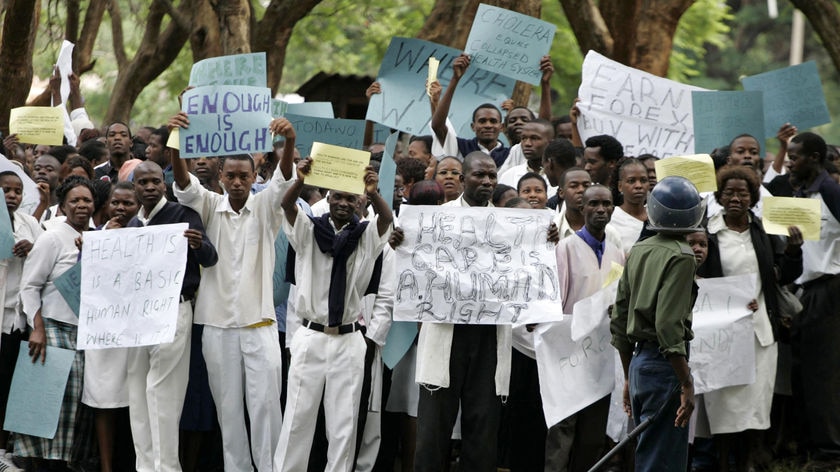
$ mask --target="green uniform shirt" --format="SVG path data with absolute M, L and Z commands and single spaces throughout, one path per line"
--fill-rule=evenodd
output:
M 691 330 L 692 310 L 697 291 L 694 282 L 696 263 L 692 250 L 682 237 L 657 235 L 636 244 L 631 251 L 617 289 L 617 297 L 611 316 L 612 344 L 622 353 L 633 352 L 635 342 L 645 341 L 656 342 L 665 356 L 676 355 L 686 356 L 686 342 L 694 337 Z

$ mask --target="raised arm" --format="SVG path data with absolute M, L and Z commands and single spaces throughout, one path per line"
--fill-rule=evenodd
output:
M 375 211 L 378 216 L 377 221 L 377 227 L 379 235 L 382 236 L 386 233 L 393 221 L 393 214 L 388 204 L 378 192 L 378 187 L 379 177 L 371 165 L 366 168 L 365 181 L 365 191 L 369 201 L 373 206 Z
M 547 120 L 550 120 L 552 115 L 551 106 L 551 93 L 550 80 L 554 72 L 554 68 L 549 55 L 546 55 L 541 58 L 540 65 L 540 69 L 542 73 L 541 81 L 540 85 L 541 89 L 541 95 L 539 111 L 539 118 Z
M 285 139 L 282 157 L 279 164 L 280 170 L 284 178 L 288 181 L 293 175 L 294 157 L 296 134 L 292 124 L 285 118 L 277 118 L 272 120 L 269 127 L 272 133 L 283 136 Z
M 578 107 L 578 103 L 580 102 L 580 98 L 576 98 L 570 110 L 569 114 L 572 126 L 572 145 L 578 148 L 582 148 L 583 144 L 577 125 L 578 118 L 580 117 L 580 111 Z
M 782 174 L 789 141 L 797 132 L 797 128 L 789 123 L 785 123 L 778 131 L 776 137 L 778 140 L 780 145 L 777 153 L 774 158 L 772 165 L 773 170 L 778 174 Z
M 174 179 L 175 182 L 180 189 L 186 189 L 190 184 L 190 179 L 187 164 L 184 160 L 180 158 L 180 154 L 178 149 L 171 148 L 171 161 Z M 179 112 L 169 119 L 168 128 L 171 131 L 178 128 L 188 128 L 189 124 L 188 115 L 184 112 Z
M 310 173 L 312 161 L 311 157 L 307 157 L 299 162 L 296 168 L 297 178 L 284 194 L 280 203 L 287 221 L 293 227 L 295 223 L 298 212 L 297 201 L 301 193 L 304 183 L 305 177 Z
M 470 63 L 470 57 L 463 53 L 453 61 L 453 76 L 448 86 L 436 108 L 432 117 L 431 126 L 434 133 L 440 143 L 444 143 L 448 133 L 446 122 L 455 90 L 460 80 Z

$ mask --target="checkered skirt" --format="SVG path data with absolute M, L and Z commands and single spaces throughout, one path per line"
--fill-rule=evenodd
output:
M 15 435 L 14 451 L 17 456 L 74 462 L 90 455 L 91 439 L 87 437 L 90 433 L 90 412 L 82 408 L 80 401 L 83 387 L 84 355 L 83 351 L 77 351 L 72 364 L 60 412 L 56 436 L 52 439 L 41 438 L 27 435 Z M 56 321 L 48 318 L 43 318 L 46 335 L 47 353 L 49 357 L 49 347 L 76 349 L 77 326 Z

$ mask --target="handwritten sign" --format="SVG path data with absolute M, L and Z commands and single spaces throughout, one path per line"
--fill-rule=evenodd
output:
M 596 328 L 578 341 L 572 341 L 571 334 L 572 316 L 563 315 L 560 322 L 539 324 L 535 330 L 535 343 L 541 395 L 546 423 L 550 427 L 609 394 L 613 389 L 615 382 L 615 351 L 610 342 L 609 321 L 604 311 Z
M 53 280 L 54 285 L 78 318 L 79 317 L 81 288 L 81 262 L 76 264 Z
M 471 66 L 473 66 L 536 85 L 540 83 L 542 73 L 539 66 L 541 58 L 549 53 L 556 29 L 555 25 L 530 16 L 486 4 L 480 4 L 476 13 L 466 46 L 465 52 L 471 56 Z
M 699 155 L 681 156 L 670 157 L 666 159 L 660 159 L 655 162 L 655 168 L 658 181 L 670 176 L 678 176 L 686 178 L 693 183 L 699 192 L 712 192 L 717 190 L 717 185 L 713 161 L 709 155 L 705 154 L 697 154 Z
M 588 297 L 582 299 L 575 303 L 572 310 L 573 314 L 571 321 L 571 341 L 578 341 L 592 332 L 602 323 L 604 318 L 608 318 L 608 308 L 615 303 L 618 282 L 615 280 L 602 289 Z M 619 274 L 623 271 L 623 267 L 616 263 L 612 262 L 614 268 Z
M 22 341 L 11 383 L 3 430 L 51 439 L 56 435 L 61 407 L 67 385 L 67 381 L 76 352 L 75 350 L 48 346 L 45 363 L 37 362 L 33 363 L 29 355 L 28 341 Z
M 554 319 L 561 308 L 554 244 L 546 242 L 546 233 L 553 216 L 551 211 L 537 210 L 443 206 L 415 206 L 403 205 L 400 209 L 400 222 L 405 234 L 404 243 L 397 248 L 397 269 L 398 279 L 394 312 L 394 320 L 470 324 L 519 324 Z
M 17 134 L 21 143 L 53 145 L 62 145 L 64 136 L 64 113 L 60 107 L 33 107 L 19 107 L 11 110 L 9 125 L 10 134 Z
M 82 285 L 77 347 L 81 350 L 154 345 L 171 342 L 174 338 L 187 253 L 187 241 L 183 234 L 188 227 L 185 223 L 166 225 L 157 225 L 140 228 L 84 232 L 82 251 Z
M 290 103 L 280 100 L 272 99 L 271 115 L 276 118 L 287 115 L 287 113 L 297 115 L 331 119 L 335 117 L 331 102 L 312 102 Z
M 788 226 L 798 226 L 805 240 L 819 240 L 821 228 L 821 206 L 820 199 L 780 197 L 765 197 L 761 199 L 763 204 L 762 213 L 762 221 L 764 229 L 767 233 L 788 236 Z
M 13 257 L 13 249 L 15 244 L 10 215 L 7 207 L 4 201 L 0 206 L 0 260 Z
M 189 115 L 190 127 L 179 131 L 180 157 L 185 158 L 220 156 L 257 152 L 266 152 L 272 150 L 272 141 L 268 128 L 271 118 L 269 113 L 271 102 L 271 93 L 269 88 L 241 86 L 207 86 L 189 90 L 184 93 L 182 110 Z
M 813 60 L 805 63 L 777 70 L 743 78 L 742 83 L 745 90 L 763 91 L 765 137 L 775 136 L 779 128 L 788 122 L 802 130 L 827 123 L 831 121 L 816 64 Z
M 316 187 L 352 193 L 360 195 L 364 193 L 365 187 L 364 181 L 365 171 L 370 162 L 370 152 L 357 150 L 317 142 L 312 145 L 311 156 L 313 160 L 310 175 L 306 177 L 306 183 Z
M 372 95 L 365 119 L 402 131 L 417 135 L 432 134 L 430 127 L 431 113 L 429 98 L 426 93 L 425 83 L 428 77 L 428 58 L 433 57 L 439 60 L 438 80 L 443 88 L 447 87 L 452 76 L 452 61 L 460 55 L 460 50 L 417 39 L 400 37 L 393 37 L 382 62 L 377 79 L 381 85 L 382 93 Z M 511 96 L 515 83 L 515 79 L 475 67 L 469 67 L 460 81 L 454 95 L 449 117 L 459 136 L 470 137 L 475 135 L 470 127 L 473 111 L 481 104 L 489 102 L 498 105 Z
M 196 87 L 212 85 L 237 85 L 257 87 L 267 87 L 266 70 L 266 56 L 264 52 L 243 54 L 224 56 L 205 59 L 194 64 L 191 70 L 189 84 Z
M 581 112 L 577 127 L 583 140 L 593 136 L 605 134 L 615 137 L 623 144 L 625 155 L 637 155 L 649 153 L 661 158 L 694 152 L 694 128 L 691 92 L 704 89 L 675 82 L 623 65 L 593 51 L 589 51 L 584 59 L 578 106 Z
M 393 195 L 395 185 L 396 167 L 396 163 L 393 158 L 396 148 L 397 142 L 399 138 L 399 132 L 394 132 L 385 140 L 385 148 L 381 162 L 379 173 L 380 181 L 379 186 L 380 193 L 385 196 Z M 384 198 L 388 203 L 389 207 L 393 212 L 393 198 Z
M 296 147 L 303 157 L 309 156 L 314 142 L 319 142 L 354 149 L 362 149 L 364 142 L 365 120 L 332 119 L 298 115 L 288 113 L 284 116 L 290 121 L 295 130 L 296 136 Z
M 697 281 L 699 290 L 693 313 L 692 329 L 695 337 L 690 344 L 690 354 L 689 365 L 693 374 L 695 386 L 695 393 L 699 394 L 729 386 L 748 384 L 755 381 L 754 329 L 751 311 L 746 307 L 757 295 L 755 274 L 735 276 L 703 279 Z
M 15 172 L 21 179 L 23 183 L 23 194 L 21 203 L 17 209 L 31 215 L 37 207 L 40 201 L 37 184 L 27 175 L 21 167 L 13 163 L 5 157 L 0 154 L 0 172 L 9 171 Z
M 692 91 L 693 115 L 694 123 L 699 124 L 695 128 L 695 153 L 711 153 L 715 148 L 728 146 L 735 137 L 745 133 L 756 137 L 762 150 L 765 134 L 762 92 L 754 91 Z

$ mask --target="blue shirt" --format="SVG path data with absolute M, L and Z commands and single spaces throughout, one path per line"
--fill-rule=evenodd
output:
M 576 235 L 582 238 L 594 251 L 598 261 L 599 267 L 601 266 L 602 258 L 604 253 L 605 245 L 604 241 L 599 241 L 592 235 L 588 231 L 585 224 L 580 230 L 576 232 Z

